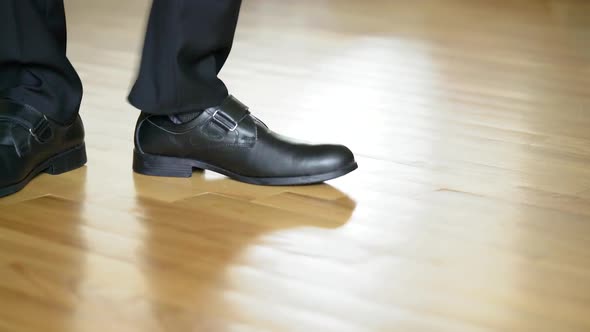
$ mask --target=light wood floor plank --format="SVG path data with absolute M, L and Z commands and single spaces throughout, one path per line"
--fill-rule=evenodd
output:
M 149 0 L 66 0 L 69 28 L 69 55 L 85 84 L 85 94 L 81 114 L 87 127 L 88 166 L 60 176 L 41 175 L 19 194 L 0 199 L 0 332 L 178 331 L 341 331 L 516 331 L 589 331 L 590 323 L 590 2 L 582 0 L 532 0 L 356 1 L 350 0 L 244 1 L 233 52 L 221 76 L 233 92 L 277 132 L 311 141 L 345 143 L 355 151 L 361 168 L 350 175 L 323 185 L 299 187 L 259 187 L 239 183 L 209 172 L 195 173 L 191 179 L 154 178 L 131 173 L 133 127 L 138 113 L 124 101 L 138 64 Z

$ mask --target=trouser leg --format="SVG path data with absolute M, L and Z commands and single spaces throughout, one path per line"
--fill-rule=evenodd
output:
M 241 4 L 241 0 L 154 0 L 148 24 L 138 78 L 129 95 L 130 103 L 144 112 L 154 114 L 170 114 L 187 112 L 219 105 L 228 94 L 227 88 L 219 78 L 218 74 L 230 53 Z
M 0 0 L 0 97 L 9 98 L 32 106 L 58 122 L 67 123 L 77 114 L 82 96 L 82 85 L 78 76 L 66 55 L 66 44 L 67 34 L 63 0 Z

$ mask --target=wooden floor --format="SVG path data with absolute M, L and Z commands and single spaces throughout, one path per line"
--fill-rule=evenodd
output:
M 136 71 L 148 0 L 66 0 L 70 29 L 69 55 L 86 84 L 82 115 L 87 125 L 88 167 L 60 176 L 42 175 L 19 194 L 0 200 L 0 331 L 110 331 L 307 331 L 434 331 L 590 331 L 590 1 L 580 0 L 486 0 L 364 1 L 350 0 L 244 1 L 234 51 L 222 75 L 232 92 L 278 132 L 310 141 L 346 143 L 357 154 L 360 170 L 322 186 L 262 188 L 238 183 L 212 173 L 196 173 L 192 179 L 151 178 L 131 173 L 132 133 L 137 112 L 124 101 Z

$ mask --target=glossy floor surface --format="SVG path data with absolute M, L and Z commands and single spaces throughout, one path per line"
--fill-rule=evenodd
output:
M 360 170 L 325 185 L 301 187 L 259 187 L 241 184 L 211 173 L 195 173 L 192 179 L 151 178 L 131 173 L 132 131 L 137 113 L 124 100 L 135 74 L 148 0 L 66 0 L 70 29 L 69 53 L 86 86 L 82 114 L 86 123 L 89 164 L 82 169 L 60 176 L 42 175 L 17 195 L 0 200 L 0 331 L 176 331 L 340 331 L 472 331 L 590 331 L 590 2 L 582 0 L 451 0 L 401 1 L 311 0 L 285 1 L 245 0 L 232 56 L 222 74 L 231 91 L 276 131 L 308 141 L 347 143 L 358 156 Z

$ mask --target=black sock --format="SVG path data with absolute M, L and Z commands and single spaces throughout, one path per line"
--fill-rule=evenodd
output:
M 173 123 L 178 124 L 183 124 L 193 120 L 199 116 L 202 112 L 203 111 L 193 111 L 193 112 L 174 114 L 169 116 L 170 119 Z
M 178 124 L 183 124 L 193 120 L 198 117 L 202 112 L 203 114 L 203 110 L 198 110 L 200 111 L 195 111 L 170 115 L 169 116 L 170 119 L 173 123 Z M 212 107 L 210 108 L 205 109 L 207 110 L 211 109 L 213 110 L 217 108 L 218 107 Z

